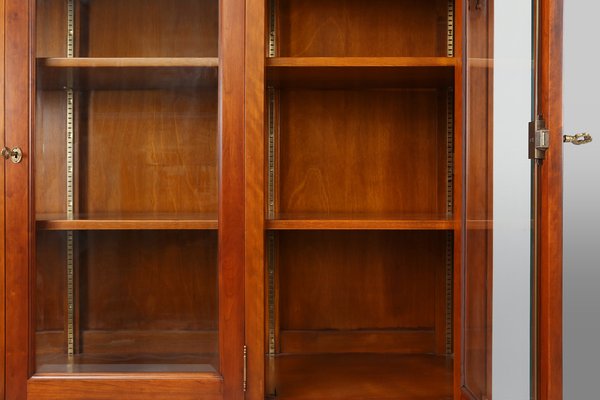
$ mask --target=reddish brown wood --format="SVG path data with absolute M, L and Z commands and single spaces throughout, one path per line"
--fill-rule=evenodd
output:
M 324 213 L 329 214 L 400 213 L 442 213 L 446 211 L 446 174 L 440 174 L 438 161 L 445 165 L 446 120 L 439 121 L 437 111 L 446 108 L 445 102 L 440 105 L 438 89 L 420 89 L 374 90 L 320 90 L 286 89 L 280 93 L 279 170 L 278 212 L 286 214 Z
M 437 0 L 425 2 L 406 0 L 375 0 L 367 2 L 360 0 L 349 0 L 342 3 L 336 0 L 306 1 L 302 0 L 290 0 L 278 3 L 278 55 L 295 57 L 336 56 L 446 56 L 447 18 L 447 0 Z
M 454 56 L 456 60 L 454 94 L 454 144 L 453 205 L 453 216 L 456 223 L 453 238 L 454 245 L 453 270 L 453 318 L 452 325 L 454 362 L 453 375 L 453 389 L 454 399 L 460 399 L 460 389 L 462 385 L 462 360 L 463 344 L 462 340 L 464 332 L 462 324 L 463 320 L 463 287 L 463 236 L 464 227 L 462 223 L 465 213 L 463 200 L 464 192 L 464 174 L 465 168 L 463 164 L 465 143 L 464 97 L 465 89 L 464 73 L 465 63 L 465 44 L 466 27 L 465 16 L 468 8 L 463 1 L 455 1 L 454 18 L 455 25 L 454 30 L 455 34 L 454 41 Z
M 370 353 L 393 354 L 426 353 L 430 354 L 436 352 L 435 345 L 435 332 L 431 330 L 382 330 L 378 331 L 362 330 L 324 330 L 320 331 L 314 330 L 286 330 L 280 332 L 280 352 L 286 354 L 303 354 L 320 353 L 324 354 L 343 353 Z
M 217 87 L 218 65 L 218 58 L 70 58 L 43 58 L 38 60 L 38 85 L 46 89 L 59 90 L 67 86 L 69 79 L 73 80 L 72 87 L 77 90 L 122 89 L 162 89 L 208 87 Z
M 319 88 L 386 87 L 416 87 L 451 86 L 454 78 L 455 59 L 446 57 L 279 57 L 267 59 L 268 84 L 280 87 L 302 87 Z
M 540 400 L 561 400 L 563 389 L 562 350 L 562 311 L 563 209 L 562 196 L 563 178 L 562 155 L 562 119 L 563 105 L 562 101 L 563 19 L 563 0 L 542 0 L 541 5 L 541 45 L 540 66 L 541 70 L 539 111 L 544 118 L 550 131 L 551 146 L 542 165 L 540 185 L 541 195 L 541 205 L 540 224 L 541 228 L 539 282 L 539 348 L 539 365 L 538 378 Z
M 248 383 L 246 400 L 263 400 L 265 396 L 265 384 L 267 379 L 264 360 L 266 323 L 265 318 L 265 250 L 264 246 L 265 190 L 265 59 L 266 52 L 265 37 L 266 30 L 265 0 L 246 0 L 245 33 L 245 170 L 245 239 L 244 243 L 245 255 L 245 341 L 248 347 L 248 356 L 247 371 Z
M 31 224 L 30 218 L 32 206 L 30 194 L 30 164 L 31 156 L 29 134 L 32 127 L 30 120 L 32 86 L 29 78 L 32 71 L 32 61 L 30 44 L 31 34 L 30 1 L 9 0 L 5 1 L 5 73 L 7 77 L 5 85 L 5 143 L 8 147 L 19 146 L 23 150 L 24 158 L 20 164 L 5 163 L 5 191 L 6 200 L 5 213 L 7 217 L 5 221 L 6 243 L 5 251 L 6 273 L 6 365 L 6 398 L 13 400 L 24 400 L 26 396 L 26 383 L 31 371 L 31 338 L 29 334 L 32 324 L 29 298 L 31 286 Z
M 0 165 L 0 398 L 5 399 L 5 338 L 5 295 L 5 277 L 6 273 L 5 264 L 5 226 L 5 164 Z M 4 132 L 0 136 L 3 146 L 5 139 L 5 91 L 5 39 L 4 24 L 0 30 L 0 132 Z M 0 21 L 5 21 L 5 4 L 3 0 L 0 4 Z
M 280 273 L 280 314 L 282 330 L 320 330 L 324 329 L 343 330 L 368 329 L 432 329 L 435 324 L 434 292 L 435 288 L 435 271 L 445 265 L 445 233 L 421 231 L 416 232 L 396 231 L 286 231 L 279 233 L 278 266 Z
M 345 399 L 360 400 L 364 399 L 433 400 L 449 399 L 452 395 L 452 357 L 425 355 L 409 355 L 373 354 L 327 355 L 282 355 L 275 358 L 277 399 Z
M 27 385 L 28 397 L 33 399 L 48 400 L 77 400 L 83 398 L 93 400 L 111 400 L 117 398 L 124 398 L 134 400 L 173 398 L 187 400 L 197 400 L 199 393 L 202 393 L 202 399 L 213 400 L 223 399 L 224 381 L 216 374 L 178 374 L 179 379 L 173 380 L 171 374 L 147 373 L 145 374 L 102 374 L 73 376 L 67 375 L 41 376 L 32 378 Z
M 243 362 L 245 299 L 244 265 L 245 259 L 245 167 L 244 132 L 245 108 L 244 103 L 245 89 L 245 49 L 241 44 L 245 42 L 245 0 L 219 0 L 220 15 L 219 32 L 220 41 L 219 54 L 221 65 L 219 78 L 220 112 L 219 120 L 220 134 L 219 138 L 220 148 L 219 172 L 220 176 L 219 202 L 219 336 L 220 370 L 224 378 L 223 393 L 224 398 L 234 400 L 244 398 L 243 387 Z
M 79 214 L 77 219 L 67 219 L 65 214 L 38 214 L 36 217 L 37 221 L 36 226 L 38 230 L 157 230 L 214 230 L 218 229 L 218 220 L 216 214 L 190 214 L 182 213 L 158 214 L 151 213 L 147 214 L 109 214 L 91 215 Z
M 266 221 L 266 228 L 272 230 L 408 230 L 412 231 L 425 230 L 450 230 L 454 228 L 454 220 L 450 219 L 446 216 L 434 215 L 422 215 L 408 216 L 404 219 L 402 215 L 396 215 L 392 214 L 388 217 L 384 214 L 376 215 L 372 217 L 368 215 L 356 215 L 348 214 L 336 215 L 322 214 L 296 215 L 292 214 L 290 219 L 286 219 L 284 215 L 278 215 L 279 219 Z

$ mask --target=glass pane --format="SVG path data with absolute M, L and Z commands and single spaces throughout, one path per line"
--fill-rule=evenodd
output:
M 218 271 L 217 267 L 218 157 L 218 0 L 120 0 L 79 1 L 37 0 L 35 157 L 36 259 L 35 328 L 36 373 L 63 372 L 187 371 L 204 372 L 218 370 Z
M 581 0 L 569 0 L 564 3 L 564 73 L 563 77 L 564 133 L 569 135 L 586 132 L 592 135 L 594 141 L 583 146 L 564 145 L 564 257 L 563 322 L 564 346 L 563 350 L 564 364 L 564 399 L 591 399 L 597 397 L 598 387 L 598 372 L 600 368 L 600 348 L 597 344 L 600 336 L 600 295 L 598 289 L 600 278 L 599 258 L 600 238 L 597 231 L 600 224 L 600 213 L 598 209 L 600 202 L 600 190 L 597 182 L 600 175 L 600 125 L 597 96 L 600 91 L 600 77 L 597 73 L 597 56 L 592 56 L 582 44 L 597 34 L 596 17 L 600 11 L 600 3 Z
M 463 299 L 463 387 L 476 399 L 490 397 L 500 399 L 529 399 L 530 363 L 530 226 L 531 163 L 527 158 L 527 124 L 532 118 L 532 42 L 532 3 L 516 0 L 504 1 L 469 1 L 467 33 L 467 106 L 465 208 L 465 251 Z

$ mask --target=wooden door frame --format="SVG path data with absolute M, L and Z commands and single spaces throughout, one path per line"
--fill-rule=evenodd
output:
M 244 64 L 245 0 L 220 0 L 219 91 L 221 99 L 219 113 L 219 141 L 221 148 L 219 167 L 219 340 L 220 376 L 212 374 L 123 374 L 118 377 L 103 374 L 55 377 L 33 377 L 33 351 L 34 304 L 31 298 L 35 291 L 34 271 L 35 237 L 35 212 L 33 196 L 33 170 L 32 166 L 35 95 L 35 55 L 33 47 L 35 40 L 34 12 L 36 0 L 1 0 L 0 13 L 2 17 L 2 42 L 0 49 L 3 65 L 0 72 L 11 78 L 2 83 L 3 96 L 1 102 L 5 132 L 5 144 L 9 147 L 20 146 L 24 153 L 23 163 L 18 164 L 4 163 L 0 180 L 3 186 L 0 222 L 3 226 L 0 248 L 5 247 L 0 265 L 0 309 L 0 345 L 1 367 L 0 399 L 25 400 L 29 391 L 36 398 L 59 398 L 70 399 L 91 397 L 110 399 L 117 395 L 133 399 L 170 396 L 174 398 L 243 399 L 244 291 L 244 176 Z M 3 265 L 9 266 L 3 272 Z
M 563 127 L 562 123 L 563 111 L 562 93 L 563 55 L 563 0 L 541 0 L 540 71 L 541 75 L 540 84 L 539 111 L 544 118 L 550 131 L 550 147 L 546 154 L 541 171 L 540 189 L 541 193 L 541 222 L 539 285 L 539 310 L 538 319 L 539 333 L 538 356 L 538 379 L 539 399 L 544 400 L 561 400 L 563 395 L 562 356 L 563 243 L 563 152 L 562 143 Z

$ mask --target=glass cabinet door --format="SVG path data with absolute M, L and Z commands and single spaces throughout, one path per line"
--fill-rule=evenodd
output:
M 243 26 L 222 33 L 221 22 L 225 14 L 236 27 L 242 2 L 210 0 L 34 0 L 28 9 L 17 2 L 9 3 L 13 32 L 31 36 L 28 44 L 18 43 L 21 54 L 29 54 L 31 95 L 29 99 L 30 146 L 24 146 L 22 167 L 29 166 L 29 189 L 24 181 L 20 189 L 28 195 L 30 232 L 28 277 L 30 286 L 14 304 L 29 312 L 31 325 L 16 340 L 24 351 L 9 362 L 27 366 L 29 398 L 51 398 L 50 377 L 60 384 L 61 398 L 96 398 L 93 385 L 76 385 L 91 376 L 105 386 L 102 396 L 134 398 L 145 392 L 176 398 L 220 398 L 229 391 L 242 395 L 242 331 L 243 261 L 230 243 L 244 226 L 231 224 L 241 214 L 236 202 L 244 186 L 235 187 L 243 128 L 233 123 L 243 108 L 230 98 L 239 96 L 232 88 L 244 76 L 231 73 L 229 59 L 243 55 L 243 47 L 229 45 L 243 36 Z M 23 397 L 26 387 L 21 386 L 12 393 Z

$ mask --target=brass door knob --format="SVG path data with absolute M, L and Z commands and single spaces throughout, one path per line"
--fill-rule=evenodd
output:
M 592 136 L 587 133 L 579 133 L 581 134 L 571 135 L 564 135 L 563 138 L 563 142 L 566 143 L 571 143 L 575 145 L 581 145 L 586 144 L 592 142 Z
M 0 150 L 2 157 L 6 160 L 10 159 L 12 162 L 16 164 L 21 162 L 23 155 L 22 150 L 18 147 L 13 148 L 12 150 L 7 148 L 8 147 L 5 147 Z

